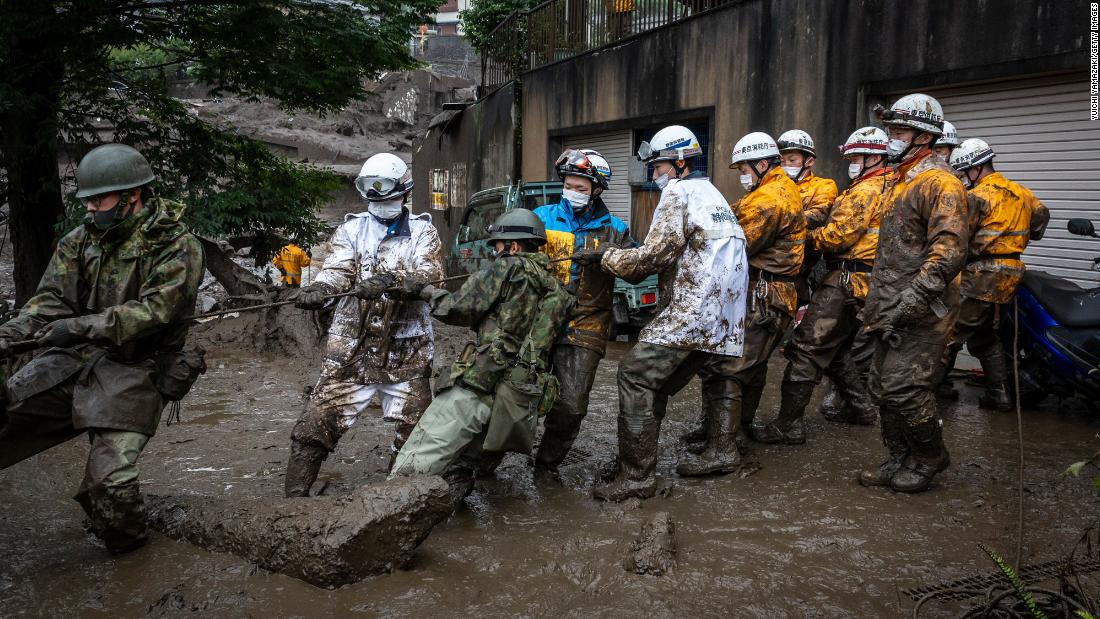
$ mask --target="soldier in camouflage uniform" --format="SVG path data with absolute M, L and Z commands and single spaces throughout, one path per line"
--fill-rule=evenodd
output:
M 959 295 L 950 290 L 966 259 L 971 223 L 970 204 L 964 187 L 945 162 L 931 151 L 932 142 L 942 133 L 943 114 L 939 103 L 928 95 L 916 94 L 901 98 L 883 116 L 890 135 L 888 150 L 891 161 L 897 163 L 895 182 L 884 197 L 880 239 L 864 311 L 864 326 L 875 346 L 869 387 L 879 403 L 882 435 L 889 457 L 878 469 L 863 472 L 858 480 L 866 486 L 888 486 L 898 492 L 919 492 L 928 488 L 934 476 L 950 466 L 932 388 L 940 370 L 950 328 L 950 309 L 945 304 Z
M 193 310 L 204 269 L 203 247 L 182 222 L 183 204 L 153 197 L 147 185 L 155 179 L 145 157 L 127 145 L 107 144 L 92 150 L 82 159 L 76 173 L 80 197 L 89 211 L 85 223 L 61 239 L 35 294 L 14 318 L 0 327 L 0 349 L 10 349 L 11 343 L 34 338 L 48 348 L 11 377 L 7 423 L 0 430 L 0 470 L 81 434 L 89 436 L 90 448 L 84 478 L 76 498 L 91 520 L 92 529 L 112 553 L 122 553 L 144 544 L 146 533 L 143 498 L 139 489 L 137 459 L 157 427 L 166 400 L 182 398 L 182 394 L 163 395 L 166 369 L 175 364 L 189 330 L 182 318 Z
M 398 454 L 391 475 L 442 474 L 451 484 L 457 499 L 468 493 L 483 454 L 482 445 L 492 418 L 499 413 L 494 407 L 496 396 L 507 381 L 516 379 L 516 372 L 546 375 L 550 368 L 552 349 L 573 306 L 573 298 L 547 270 L 549 258 L 537 249 L 547 241 L 543 224 L 532 212 L 517 208 L 498 217 L 491 228 L 490 244 L 495 244 L 498 258 L 487 268 L 473 275 L 453 294 L 426 284 L 423 280 L 406 279 L 403 286 L 406 293 L 419 295 L 430 303 L 432 316 L 444 322 L 477 329 L 476 343 L 469 345 L 451 369 L 449 383 L 437 395 Z M 533 440 L 534 425 L 527 439 Z

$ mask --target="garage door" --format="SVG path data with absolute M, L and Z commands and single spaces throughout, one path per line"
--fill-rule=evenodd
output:
M 1100 123 L 1089 121 L 1089 89 L 1085 75 L 1069 78 L 1006 82 L 928 92 L 942 103 L 946 119 L 956 125 L 960 138 L 977 137 L 988 141 L 996 152 L 995 167 L 1009 178 L 1029 187 L 1051 211 L 1051 220 L 1045 239 L 1030 245 L 1024 258 L 1028 267 L 1070 278 L 1085 286 L 1096 286 L 1100 281 L 1100 273 L 1091 270 L 1093 257 L 1100 255 L 1100 241 L 1070 235 L 1066 230 L 1067 219 L 1078 217 L 1090 218 L 1100 229 Z
M 609 189 L 601 195 L 610 212 L 629 226 L 631 210 L 631 196 L 630 187 L 627 181 L 632 135 L 630 130 L 607 133 L 583 135 L 565 138 L 565 148 L 590 148 L 596 150 L 607 159 L 612 169 L 612 179 Z

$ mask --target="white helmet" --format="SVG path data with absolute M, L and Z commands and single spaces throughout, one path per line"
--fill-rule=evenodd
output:
M 694 133 L 685 127 L 678 125 L 672 125 L 659 130 L 649 141 L 643 141 L 639 147 L 637 154 L 638 158 L 644 162 L 671 161 L 683 160 L 704 154 L 700 144 Z
M 776 142 L 768 134 L 761 132 L 752 132 L 741 138 L 735 145 L 732 155 L 730 168 L 735 168 L 740 162 L 748 162 L 779 157 L 780 153 Z
M 950 164 L 955 170 L 960 172 L 986 163 L 992 160 L 995 155 L 994 150 L 983 140 L 976 138 L 969 138 L 964 141 L 956 148 L 952 152 L 950 158 Z
M 843 146 L 838 147 L 842 156 L 858 154 L 873 155 L 887 155 L 888 136 L 881 128 L 869 126 L 858 129 L 851 134 Z
M 943 132 L 940 138 L 935 141 L 933 145 L 936 146 L 948 146 L 953 148 L 958 146 L 959 142 L 956 130 L 953 124 L 945 120 L 943 122 Z
M 407 195 L 413 187 L 413 182 L 409 166 L 397 156 L 389 153 L 379 153 L 367 159 L 355 181 L 355 187 L 363 198 L 369 201 L 384 201 Z
M 943 124 L 944 120 L 942 107 L 938 101 L 932 97 L 925 94 L 915 93 L 900 98 L 890 108 L 882 113 L 883 125 L 889 125 L 906 126 L 938 136 L 943 133 Z
M 785 152 L 791 150 L 798 150 L 810 156 L 816 157 L 816 153 L 814 143 L 810 135 L 802 130 L 795 129 L 786 131 L 777 138 L 776 142 L 780 152 Z

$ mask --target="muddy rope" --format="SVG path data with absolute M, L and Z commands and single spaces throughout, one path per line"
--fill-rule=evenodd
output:
M 1019 570 L 1022 566 L 1022 556 L 1024 537 L 1024 477 L 1025 473 L 1024 456 L 1024 441 L 1022 423 L 1022 415 L 1019 368 L 1019 354 L 1018 347 L 1020 330 L 1018 302 L 1014 296 L 1013 301 L 1013 342 L 1012 353 L 1014 384 L 1014 400 L 1017 425 L 1018 453 L 1018 487 L 1017 542 L 1015 556 L 1015 564 Z

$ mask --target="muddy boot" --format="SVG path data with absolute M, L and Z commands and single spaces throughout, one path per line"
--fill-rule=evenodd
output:
M 578 434 L 584 417 L 580 415 L 557 415 L 552 423 L 545 423 L 544 432 L 535 457 L 535 464 L 536 474 L 540 473 L 553 472 L 554 477 L 558 477 L 558 468 L 565 459 L 572 447 Z
M 838 393 L 838 397 L 844 404 L 837 413 L 832 415 L 826 414 L 825 417 L 827 421 L 856 425 L 874 425 L 878 418 L 878 409 L 873 402 L 870 396 L 865 379 L 853 364 L 846 364 L 843 368 L 834 373 L 834 386 Z
M 618 426 L 619 450 L 616 474 L 612 480 L 592 489 L 592 495 L 595 499 L 613 502 L 620 502 L 633 497 L 644 499 L 654 496 L 657 487 L 655 471 L 657 458 L 660 422 L 655 419 L 647 420 L 638 434 L 633 434 L 627 429 L 625 421 L 620 418 Z
M 824 418 L 831 421 L 840 416 L 845 414 L 848 405 L 840 393 L 835 381 L 833 380 L 822 401 L 819 411 Z
M 894 477 L 902 467 L 909 453 L 909 448 L 905 435 L 905 423 L 899 414 L 881 414 L 881 430 L 883 442 L 888 452 L 888 459 L 875 470 L 863 471 L 858 478 L 859 483 L 864 486 L 889 486 Z
M 959 391 L 954 387 L 953 382 L 950 378 L 944 378 L 944 380 L 937 384 L 933 389 L 935 396 L 940 399 L 950 401 L 957 401 L 960 396 Z
M 707 420 L 707 433 L 709 437 L 704 451 L 697 455 L 689 456 L 677 466 L 677 473 L 682 476 L 699 476 L 731 473 L 739 470 L 742 460 L 735 436 L 740 429 L 740 402 L 732 399 L 732 394 L 728 394 L 719 405 L 713 408 Z
M 144 501 L 137 481 L 116 486 L 108 487 L 97 485 L 82 491 L 75 497 L 89 517 L 92 532 L 103 541 L 108 551 L 112 554 L 117 555 L 132 551 L 144 545 L 147 542 Z
M 1014 408 L 1013 400 L 1008 391 L 1002 384 L 995 387 L 987 388 L 985 392 L 979 399 L 979 407 L 1000 412 L 1012 412 Z
M 815 386 L 813 382 L 801 382 L 783 381 L 781 389 L 782 399 L 778 415 L 774 421 L 765 425 L 754 428 L 754 440 L 764 443 L 796 445 L 805 443 L 805 435 L 801 419 L 810 400 Z
M 939 420 L 933 419 L 923 423 L 914 428 L 906 427 L 905 434 L 911 449 L 911 459 L 893 477 L 890 485 L 896 492 L 917 493 L 928 489 L 935 475 L 947 469 L 950 464 L 950 458 L 942 439 L 942 426 Z
M 285 494 L 287 498 L 309 496 L 309 490 L 316 479 L 322 464 L 328 455 L 328 450 L 322 447 L 302 443 L 298 441 L 292 441 L 290 457 L 288 461 L 285 477 Z
M 463 467 L 452 467 L 442 474 L 444 480 L 448 483 L 452 506 L 452 512 L 457 511 L 463 504 L 466 497 L 471 493 L 475 483 L 475 472 L 471 469 Z
M 709 446 L 708 442 L 714 437 L 712 419 L 715 410 L 725 405 L 724 400 L 730 397 L 728 384 L 722 380 L 714 380 L 712 381 L 703 381 L 701 388 L 701 412 L 699 421 L 696 428 L 682 435 L 681 439 L 685 444 L 686 451 L 692 454 L 701 455 Z

